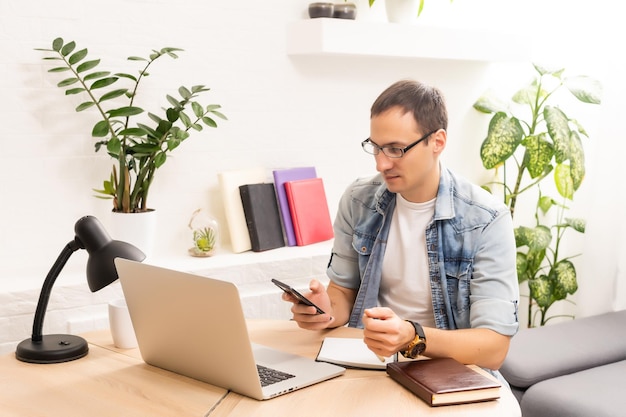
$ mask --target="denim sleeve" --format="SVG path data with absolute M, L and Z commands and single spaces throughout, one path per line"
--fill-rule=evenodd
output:
M 502 210 L 492 223 L 484 229 L 480 244 L 474 257 L 473 274 L 470 285 L 470 319 L 471 327 L 484 328 L 489 328 L 501 334 L 511 336 L 517 332 L 519 326 L 518 321 L 518 314 L 519 287 L 516 266 L 516 248 L 512 220 L 508 210 Z
M 352 246 L 353 232 L 350 205 L 351 203 L 351 186 L 342 196 L 340 200 L 336 218 L 333 225 L 334 233 L 334 240 L 331 258 L 327 268 L 327 275 L 331 281 L 340 286 L 352 289 L 358 289 L 360 285 L 360 274 L 358 262 L 358 256 Z

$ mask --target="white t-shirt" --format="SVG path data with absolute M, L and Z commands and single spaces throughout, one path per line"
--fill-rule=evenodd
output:
M 415 203 L 405 200 L 401 195 L 397 193 L 395 210 L 391 222 L 387 245 L 382 266 L 382 279 L 379 294 L 379 305 L 391 308 L 401 318 L 414 320 L 427 327 L 435 327 L 426 244 L 425 230 L 434 215 L 435 199 L 422 203 Z

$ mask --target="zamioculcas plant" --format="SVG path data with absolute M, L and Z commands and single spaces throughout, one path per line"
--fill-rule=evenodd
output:
M 137 73 L 113 73 L 99 69 L 100 59 L 88 59 L 88 49 L 78 49 L 74 41 L 66 42 L 61 38 L 56 38 L 49 49 L 37 48 L 49 54 L 42 59 L 57 61 L 59 65 L 48 70 L 53 73 L 69 73 L 69 77 L 60 81 L 57 86 L 64 89 L 66 95 L 83 95 L 87 99 L 76 107 L 77 113 L 94 108 L 101 118 L 93 127 L 91 135 L 99 139 L 95 144 L 95 150 L 104 149 L 116 162 L 108 179 L 104 181 L 103 188 L 96 191 L 101 198 L 113 199 L 114 212 L 139 212 L 148 211 L 147 198 L 157 170 L 166 162 L 168 155 L 190 136 L 191 131 L 201 131 L 203 126 L 217 127 L 215 116 L 225 120 L 218 104 L 202 105 L 195 99 L 210 90 L 202 84 L 189 87 L 180 86 L 177 97 L 166 95 L 169 106 L 158 113 L 145 113 L 144 109 L 136 105 L 136 100 L 142 80 L 149 75 L 148 71 L 155 61 L 165 56 L 175 59 L 182 49 L 168 47 L 153 51 L 147 58 L 132 56 L 127 59 L 138 64 Z

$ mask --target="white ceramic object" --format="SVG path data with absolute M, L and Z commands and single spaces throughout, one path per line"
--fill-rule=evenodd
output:
M 416 21 L 420 2 L 420 0 L 385 0 L 385 4 L 388 21 L 394 23 L 411 23 Z
M 124 213 L 112 212 L 111 221 L 111 226 L 109 230 L 110 236 L 115 240 L 123 241 L 132 244 L 141 250 L 148 258 L 152 255 L 156 241 L 157 229 L 157 214 L 155 210 L 139 213 Z
M 110 329 L 114 344 L 117 348 L 124 349 L 128 349 L 137 347 L 137 342 L 133 326 L 125 299 L 118 299 L 110 302 L 108 306 Z

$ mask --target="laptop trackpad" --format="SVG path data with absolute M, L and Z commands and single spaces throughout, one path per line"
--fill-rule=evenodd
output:
M 269 366 L 277 366 L 283 364 L 287 361 L 300 358 L 302 357 L 274 349 L 261 345 L 253 343 L 253 352 L 255 360 L 258 364 Z

